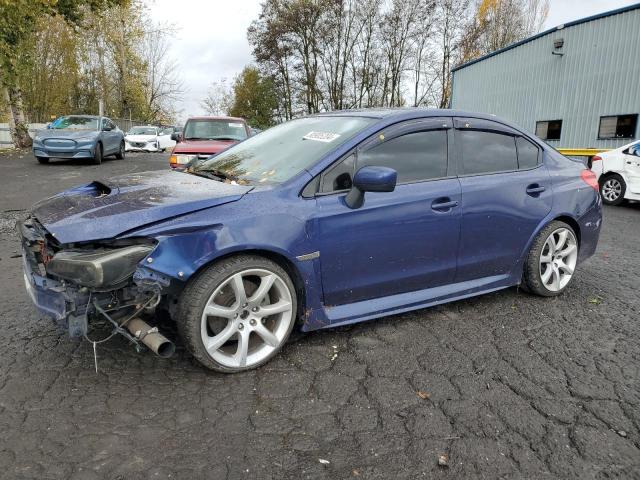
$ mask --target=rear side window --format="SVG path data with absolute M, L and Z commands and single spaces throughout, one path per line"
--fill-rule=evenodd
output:
M 518 160 L 518 165 L 520 169 L 524 169 L 533 168 L 538 165 L 539 161 L 539 148 L 529 141 L 522 137 L 518 137 L 516 140 Z
M 518 166 L 515 140 L 513 136 L 496 133 L 480 131 L 466 130 L 459 130 L 456 138 L 460 141 L 463 167 L 463 174 L 473 175 L 517 170 Z
M 434 130 L 407 134 L 389 140 L 377 145 L 369 150 L 359 154 L 358 163 L 358 168 L 365 166 L 382 166 L 392 168 L 398 172 L 398 183 L 414 182 L 445 177 L 447 173 L 447 133 L 443 130 Z

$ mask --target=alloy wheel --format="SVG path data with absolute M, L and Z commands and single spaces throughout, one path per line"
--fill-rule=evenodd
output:
M 571 279 L 577 263 L 578 249 L 576 238 L 573 232 L 566 228 L 559 228 L 552 232 L 547 239 L 542 249 L 539 262 L 541 279 L 546 289 L 552 292 L 557 292 L 563 289 Z
M 295 317 L 293 311 L 292 294 L 283 279 L 274 272 L 264 269 L 249 269 L 234 274 L 222 282 L 209 298 L 203 310 L 201 321 L 201 338 L 204 346 L 210 356 L 217 362 L 226 367 L 235 368 L 248 368 L 261 362 L 283 343 Z
M 611 202 L 615 202 L 619 198 L 622 193 L 622 185 L 620 181 L 616 178 L 608 178 L 604 183 L 602 187 L 602 195 L 607 201 Z

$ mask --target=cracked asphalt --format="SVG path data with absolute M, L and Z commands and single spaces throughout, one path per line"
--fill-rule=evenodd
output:
M 349 327 L 293 336 L 281 355 L 262 368 L 243 374 L 225 375 L 209 372 L 197 365 L 179 343 L 177 355 L 168 361 L 136 352 L 119 337 L 97 347 L 99 374 L 95 373 L 91 344 L 71 342 L 48 321 L 39 319 L 24 290 L 18 241 L 12 230 L 13 221 L 36 200 L 70 186 L 104 176 L 167 167 L 167 155 L 129 155 L 125 161 L 107 160 L 101 167 L 67 162 L 39 166 L 30 154 L 0 154 L 0 321 L 3 329 L 0 344 L 0 479 L 362 479 L 469 478 L 640 478 L 640 204 L 605 209 L 604 226 L 597 254 L 579 268 L 571 286 L 561 297 L 546 300 L 515 289 Z

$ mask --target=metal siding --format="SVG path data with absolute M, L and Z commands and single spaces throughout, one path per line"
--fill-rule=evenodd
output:
M 561 141 L 548 141 L 553 146 L 559 148 L 616 148 L 632 140 L 597 140 L 599 116 L 640 113 L 640 8 L 554 31 L 534 40 L 467 66 L 455 71 L 452 98 L 452 108 L 494 114 L 516 123 L 534 134 L 536 121 L 563 119 Z M 563 57 L 552 55 L 553 41 L 558 38 L 564 38 Z M 639 134 L 637 126 L 636 139 Z

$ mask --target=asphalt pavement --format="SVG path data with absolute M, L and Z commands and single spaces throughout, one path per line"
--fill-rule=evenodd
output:
M 259 370 L 233 375 L 214 374 L 198 366 L 179 343 L 176 356 L 164 361 L 149 353 L 138 354 L 119 337 L 97 347 L 99 373 L 95 374 L 93 349 L 88 342 L 73 343 L 50 322 L 39 318 L 24 291 L 19 244 L 12 225 L 35 201 L 73 185 L 118 174 L 168 168 L 168 154 L 129 154 L 125 160 L 106 160 L 100 167 L 66 160 L 40 166 L 29 153 L 0 154 L 0 382 L 0 479 L 253 479 L 580 478 L 640 478 L 640 204 L 605 209 L 604 225 L 597 254 L 580 267 L 569 289 L 560 297 L 547 299 L 531 296 L 515 288 L 443 306 L 337 329 L 295 335 L 277 358 Z

